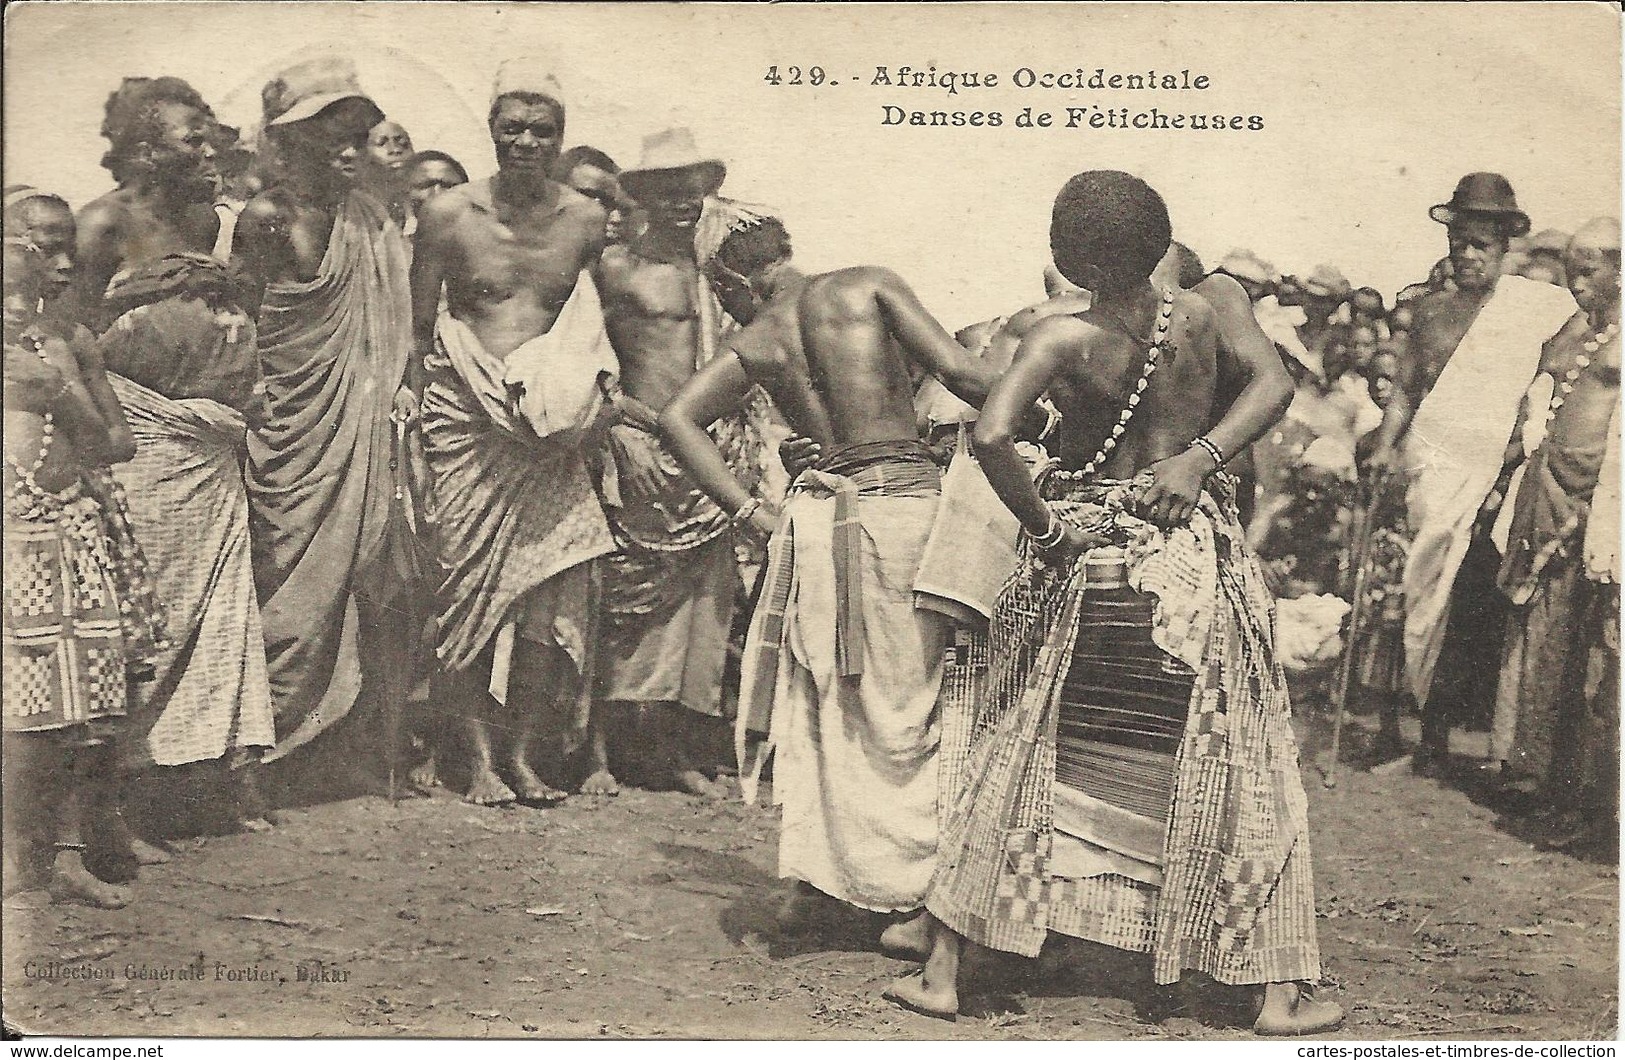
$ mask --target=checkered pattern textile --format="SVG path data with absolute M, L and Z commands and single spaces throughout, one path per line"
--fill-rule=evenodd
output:
M 1247 550 L 1226 479 L 1220 475 L 1200 501 L 1188 540 L 1155 539 L 1125 521 L 1128 581 L 1144 592 L 1162 592 L 1160 610 L 1183 616 L 1175 623 L 1158 618 L 1152 635 L 1176 658 L 1192 636 L 1203 636 L 1184 734 L 1177 750 L 1161 888 L 1111 875 L 1074 880 L 1051 877 L 1045 865 L 1052 847 L 1056 733 L 1062 684 L 1072 661 L 1090 573 L 1088 559 L 1065 571 L 1042 566 L 1029 554 L 1004 590 L 993 622 L 988 694 L 975 722 L 967 779 L 942 835 L 940 864 L 927 903 L 930 910 L 958 933 L 988 947 L 1035 956 L 1051 929 L 1151 955 L 1156 981 L 1169 984 L 1191 969 L 1232 984 L 1319 978 L 1306 813 L 1283 670 L 1273 654 L 1274 606 L 1256 561 Z M 1101 515 L 1102 485 L 1064 484 L 1062 516 L 1096 522 Z M 1202 584 L 1202 554 L 1213 573 L 1206 601 L 1180 600 Z
M 6 732 L 63 729 L 125 714 L 125 642 L 109 555 L 97 504 L 76 486 L 65 492 L 38 518 L 18 518 L 9 511 L 4 534 L 5 569 L 3 718 Z

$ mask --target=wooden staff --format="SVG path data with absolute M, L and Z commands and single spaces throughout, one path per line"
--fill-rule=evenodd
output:
M 1357 505 L 1349 544 L 1353 576 L 1352 598 L 1346 638 L 1340 662 L 1329 766 L 1324 773 L 1324 787 L 1336 788 L 1340 749 L 1341 733 L 1351 687 L 1359 634 L 1363 625 L 1370 545 L 1374 527 L 1374 516 L 1378 511 L 1387 484 L 1385 475 L 1371 479 L 1369 499 L 1363 507 Z

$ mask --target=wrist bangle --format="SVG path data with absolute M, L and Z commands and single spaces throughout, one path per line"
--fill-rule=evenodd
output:
M 1038 535 L 1029 535 L 1035 548 L 1041 551 L 1051 551 L 1060 545 L 1065 538 L 1067 528 L 1065 522 L 1055 514 L 1053 510 L 1049 508 L 1048 513 L 1049 522 L 1044 531 Z
M 731 517 L 731 523 L 736 526 L 748 521 L 763 507 L 760 499 L 752 498 L 740 506 Z
M 1215 470 L 1221 469 L 1225 461 L 1221 450 L 1207 436 L 1198 436 L 1190 442 L 1190 447 L 1200 447 L 1212 458 Z

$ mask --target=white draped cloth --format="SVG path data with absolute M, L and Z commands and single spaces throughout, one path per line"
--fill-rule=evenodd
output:
M 1403 578 L 1407 610 L 1404 635 L 1408 679 L 1418 703 L 1425 703 L 1448 621 L 1453 583 L 1469 547 L 1473 522 L 1499 475 L 1521 402 L 1539 367 L 1543 346 L 1578 309 L 1568 290 L 1517 276 L 1505 276 L 1467 331 L 1412 420 L 1406 442 L 1411 482 L 1408 493 L 1409 516 L 1414 535 Z

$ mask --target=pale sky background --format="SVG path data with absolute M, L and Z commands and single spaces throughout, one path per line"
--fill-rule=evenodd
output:
M 1039 297 L 1052 196 L 1070 174 L 1088 168 L 1123 168 L 1147 178 L 1168 200 L 1176 232 L 1213 266 L 1230 247 L 1250 246 L 1284 270 L 1304 273 L 1323 260 L 1387 294 L 1422 277 L 1444 250 L 1443 230 L 1425 216 L 1468 170 L 1505 172 L 1538 228 L 1572 229 L 1593 215 L 1618 213 L 1620 194 L 1620 18 L 1605 4 L 1358 4 L 586 5 L 86 2 L 8 4 L 5 46 L 5 179 L 54 189 L 78 206 L 109 188 L 98 131 L 105 99 L 123 76 L 172 74 L 190 80 L 229 123 L 255 125 L 261 85 L 277 70 L 324 48 L 353 55 L 367 91 L 425 147 L 449 151 L 480 177 L 494 166 L 483 122 L 497 61 L 522 54 L 554 69 L 565 87 L 568 144 L 589 143 L 634 166 L 644 135 L 681 123 L 730 168 L 724 194 L 778 207 L 806 268 L 882 263 L 900 272 L 949 328 L 1010 311 Z M 1057 112 L 1086 104 L 1265 117 L 1264 132 L 1017 129 L 1010 123 L 1024 106 Z M 1016 90 L 1009 78 L 1022 65 L 1038 70 L 1189 71 L 1211 77 L 1207 92 Z M 997 73 L 1000 87 L 959 93 L 870 86 L 877 65 Z M 881 128 L 883 103 L 917 110 L 1002 110 L 1003 128 Z M 814 88 L 764 84 L 767 66 L 820 66 L 840 84 Z

